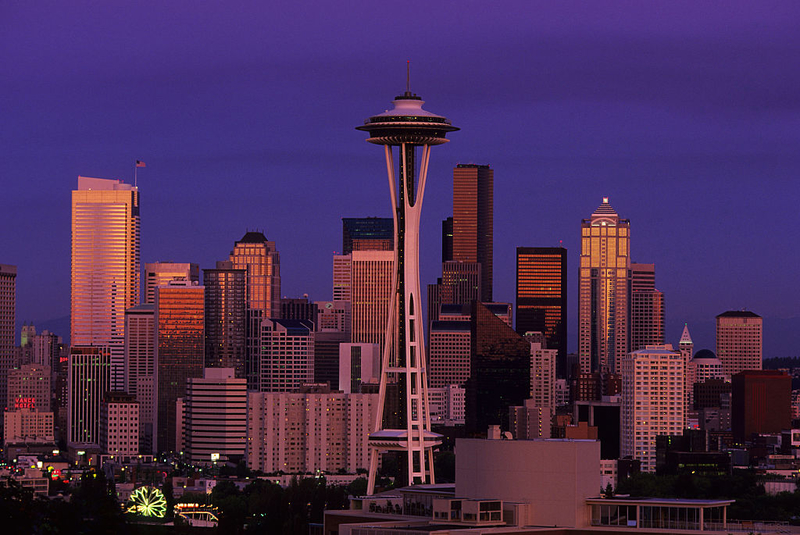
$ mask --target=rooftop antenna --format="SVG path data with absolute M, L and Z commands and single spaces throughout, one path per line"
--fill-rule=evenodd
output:
M 406 94 L 408 95 L 412 94 L 410 92 L 410 60 L 407 60 L 407 81 Z

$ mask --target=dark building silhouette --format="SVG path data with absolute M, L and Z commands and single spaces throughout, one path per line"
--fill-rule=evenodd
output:
M 708 408 L 719 408 L 724 406 L 722 399 L 724 395 L 731 396 L 731 383 L 719 378 L 712 378 L 693 384 L 694 394 L 694 402 L 693 407 L 696 411 Z
M 453 260 L 453 218 L 452 216 L 442 221 L 442 263 Z
M 753 434 L 775 434 L 791 427 L 791 377 L 783 372 L 768 370 L 746 370 L 732 376 L 732 429 L 734 439 L 738 441 L 750 440 Z
M 507 425 L 509 407 L 523 405 L 524 400 L 530 396 L 530 344 L 518 334 L 489 308 L 478 302 L 473 302 L 471 306 L 471 362 L 470 377 L 466 384 L 466 429 L 468 433 L 485 433 L 489 425 Z
M 560 247 L 518 247 L 516 252 L 517 256 L 516 271 L 516 331 L 521 335 L 531 331 L 543 332 L 546 349 L 557 349 L 556 376 L 563 379 L 567 375 L 566 362 L 567 338 L 567 249 Z
M 392 251 L 394 246 L 394 223 L 392 218 L 366 217 L 368 218 L 343 218 L 342 251 L 343 256 L 349 254 L 354 250 L 379 250 Z
M 618 459 L 620 454 L 620 421 L 621 407 L 619 402 L 587 401 L 577 401 L 574 405 L 574 422 L 585 422 L 590 426 L 597 427 L 597 437 L 601 445 L 601 459 Z
M 316 303 L 310 302 L 306 296 L 302 298 L 282 298 L 280 301 L 280 319 L 287 319 L 305 320 L 312 323 L 316 326 L 317 322 L 318 307 Z
M 235 378 L 246 378 L 245 350 L 246 346 L 246 313 L 247 309 L 246 292 L 246 269 L 234 269 L 231 261 L 221 261 L 216 263 L 216 269 L 203 269 L 203 279 L 205 290 L 205 368 L 234 368 Z
M 476 262 L 481 264 L 481 302 L 492 302 L 493 272 L 493 172 L 488 165 L 458 164 L 453 173 L 453 249 L 452 260 L 466 262 Z

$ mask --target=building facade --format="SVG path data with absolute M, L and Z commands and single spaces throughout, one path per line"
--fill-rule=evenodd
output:
M 130 456 L 139 454 L 139 433 L 140 429 L 139 416 L 139 403 L 133 395 L 122 392 L 110 392 L 105 395 L 100 408 L 99 435 L 99 444 L 102 452 L 112 455 Z
M 315 335 L 313 323 L 303 320 L 267 319 L 262 323 L 260 376 L 259 391 L 264 392 L 289 392 L 297 390 L 305 383 L 314 383 L 314 345 Z
M 204 352 L 205 344 L 204 335 L 205 311 L 204 288 L 189 281 L 172 281 L 168 285 L 157 287 L 155 308 L 156 352 L 154 407 L 154 451 L 176 451 L 176 400 L 184 396 L 187 378 L 202 377 L 204 364 Z
M 378 343 L 382 349 L 385 343 L 385 334 L 392 291 L 392 275 L 394 267 L 394 253 L 390 251 L 352 251 L 351 259 L 351 343 Z
M 216 269 L 203 269 L 203 280 L 205 291 L 205 367 L 230 368 L 234 369 L 237 378 L 247 378 L 247 373 L 245 357 L 246 343 L 246 316 L 247 312 L 246 289 L 247 269 L 234 269 L 232 262 L 216 262 Z
M 111 364 L 111 352 L 108 347 L 98 346 L 73 346 L 70 350 L 68 366 L 68 427 L 67 442 L 82 444 L 99 444 L 99 426 L 101 405 L 104 395 L 110 390 Z
M 155 358 L 155 304 L 143 304 L 127 310 L 125 318 L 126 323 L 125 346 L 125 378 L 126 392 L 133 395 L 138 402 L 139 434 L 139 451 L 152 453 L 153 439 L 155 372 L 156 363 Z
M 392 218 L 366 217 L 368 218 L 342 218 L 342 254 L 347 255 L 356 250 L 370 250 L 393 251 L 394 245 L 394 223 Z
M 655 269 L 654 264 L 631 263 L 630 325 L 631 339 L 630 350 L 636 350 L 651 345 L 659 345 L 664 344 L 664 325 L 665 311 L 664 294 L 655 288 Z
M 579 271 L 579 355 L 581 372 L 615 372 L 617 362 L 622 360 L 628 353 L 629 341 L 630 245 L 630 221 L 621 219 L 605 198 L 589 219 L 583 219 L 581 227 L 581 253 Z
M 186 455 L 190 463 L 210 465 L 215 462 L 238 462 L 244 458 L 247 441 L 247 388 L 246 379 L 236 377 L 234 368 L 206 368 L 202 378 L 191 378 L 187 380 L 186 393 L 183 405 L 183 438 Z
M 754 434 L 778 434 L 791 427 L 791 377 L 784 372 L 772 370 L 744 370 L 732 376 L 732 388 L 731 421 L 734 440 L 741 443 L 751 440 Z
M 51 367 L 33 364 L 24 364 L 18 368 L 11 370 L 8 375 L 7 400 L 7 406 L 9 410 L 29 409 L 47 412 L 51 412 L 51 398 L 52 394 L 51 383 Z
M 493 274 L 493 171 L 488 165 L 458 164 L 453 172 L 453 235 L 452 260 L 466 262 L 478 262 L 481 266 L 481 302 L 492 302 Z
M 15 359 L 15 341 L 16 285 L 17 267 L 12 265 L 0 264 L 0 406 L 0 414 L 5 407 L 8 372 L 14 367 Z
M 280 265 L 280 257 L 274 242 L 267 240 L 263 233 L 253 231 L 245 234 L 234 246 L 229 258 L 233 268 L 246 270 L 247 311 L 246 316 L 246 342 L 245 357 L 247 372 L 248 388 L 256 389 L 259 382 L 260 374 L 258 367 L 259 361 L 259 348 L 261 332 L 261 323 L 264 319 L 280 317 L 280 295 L 281 288 Z
M 523 335 L 528 332 L 540 332 L 544 334 L 546 348 L 556 350 L 558 354 L 556 369 L 557 377 L 566 377 L 567 325 L 567 250 L 562 247 L 518 247 L 516 251 L 516 332 Z
M 144 284 L 145 288 L 144 299 L 145 304 L 155 304 L 155 291 L 158 286 L 166 285 L 171 281 L 186 281 L 199 283 L 199 265 L 194 263 L 159 262 L 145 263 L 145 279 Z
M 378 404 L 378 394 L 308 393 L 251 393 L 249 395 L 248 420 L 248 468 L 269 473 L 280 471 L 287 473 L 314 473 L 319 470 L 332 474 L 342 469 L 349 474 L 361 469 L 367 469 L 369 465 L 368 437 Z
M 683 359 L 679 351 L 674 351 L 670 344 L 650 346 L 630 353 L 621 362 L 622 386 L 621 431 L 621 456 L 641 461 L 642 472 L 653 472 L 656 468 L 656 436 L 661 435 L 682 435 L 684 427 L 684 377 L 685 371 Z
M 716 354 L 722 363 L 725 373 L 730 377 L 744 370 L 762 370 L 762 318 L 753 312 L 744 311 L 728 311 L 716 316 Z
M 75 346 L 107 346 L 111 352 L 111 388 L 124 390 L 124 314 L 127 309 L 139 304 L 140 280 L 140 233 L 138 188 L 118 180 L 78 177 L 78 189 L 72 192 L 71 342 Z

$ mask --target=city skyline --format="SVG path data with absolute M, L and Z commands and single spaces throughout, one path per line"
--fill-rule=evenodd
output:
M 796 355 L 790 326 L 797 325 L 799 289 L 787 267 L 799 261 L 792 234 L 798 177 L 797 74 L 790 66 L 800 47 L 793 33 L 799 13 L 796 5 L 775 3 L 770 10 L 738 5 L 722 14 L 712 7 L 678 4 L 656 8 L 626 3 L 581 8 L 509 3 L 502 13 L 428 6 L 432 23 L 454 25 L 435 35 L 416 28 L 407 36 L 392 27 L 378 40 L 374 22 L 384 14 L 380 7 L 362 6 L 363 14 L 322 7 L 315 13 L 224 10 L 199 7 L 191 12 L 146 3 L 141 7 L 100 9 L 24 6 L 10 7 L 0 33 L 10 74 L 0 87 L 9 111 L 2 134 L 0 226 L 14 231 L 0 233 L 1 263 L 17 266 L 17 330 L 25 320 L 39 322 L 69 315 L 69 196 L 78 175 L 132 181 L 136 158 L 148 163 L 137 175 L 142 199 L 141 262 L 193 262 L 210 269 L 247 230 L 260 229 L 282 254 L 282 296 L 330 300 L 331 252 L 339 249 L 341 217 L 391 216 L 385 197 L 385 169 L 350 126 L 403 90 L 406 59 L 412 60 L 411 89 L 461 126 L 457 143 L 441 149 L 432 163 L 423 221 L 421 285 L 434 283 L 440 268 L 440 221 L 452 214 L 451 171 L 459 163 L 489 164 L 495 172 L 494 300 L 513 302 L 515 247 L 567 247 L 568 285 L 576 290 L 581 220 L 605 197 L 633 225 L 632 262 L 655 262 L 666 303 L 666 342 L 676 344 L 683 322 L 689 322 L 697 349 L 714 348 L 714 316 L 744 307 L 764 317 L 764 357 Z M 577 290 L 568 298 L 570 351 L 577 349 Z M 394 6 L 400 16 L 411 16 L 421 5 Z M 485 29 L 481 39 L 466 37 L 464 29 Z M 170 31 L 180 21 L 183 33 Z

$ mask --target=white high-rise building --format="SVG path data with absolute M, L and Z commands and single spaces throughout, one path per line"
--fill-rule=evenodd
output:
M 186 395 L 183 401 L 183 443 L 187 458 L 193 464 L 211 464 L 217 461 L 224 462 L 230 461 L 237 462 L 244 458 L 247 441 L 247 383 L 245 378 L 236 379 L 234 368 L 205 368 L 203 378 L 191 378 L 187 380 Z
M 125 311 L 139 303 L 140 259 L 139 189 L 119 180 L 78 177 L 78 189 L 72 192 L 72 255 L 71 278 L 71 332 L 70 343 L 74 346 L 101 346 L 109 348 L 111 361 L 110 390 L 124 390 L 124 343 Z
M 440 320 L 432 322 L 429 336 L 430 340 L 428 353 L 429 357 L 428 373 L 429 383 L 432 388 L 444 388 L 450 385 L 457 385 L 463 387 L 470 375 L 471 323 L 467 315 L 467 321 L 457 320 Z
M 116 456 L 120 455 L 127 456 L 139 454 L 139 404 L 133 395 L 122 392 L 106 393 L 101 405 L 99 428 L 99 443 L 102 452 Z
M 339 348 L 339 390 L 345 393 L 360 393 L 362 383 L 377 383 L 379 378 L 380 356 L 379 344 L 372 344 L 340 343 Z
M 262 322 L 261 339 L 259 392 L 289 392 L 297 390 L 303 383 L 314 383 L 314 350 L 315 334 L 313 324 L 305 320 L 269 319 Z
M 645 472 L 654 472 L 656 467 L 656 436 L 661 435 L 682 435 L 684 427 L 684 409 L 685 405 L 684 392 L 684 378 L 685 370 L 683 358 L 680 352 L 674 350 L 671 344 L 654 345 L 629 353 L 621 362 L 622 388 L 621 427 L 621 457 L 630 456 L 641 461 L 641 469 Z

